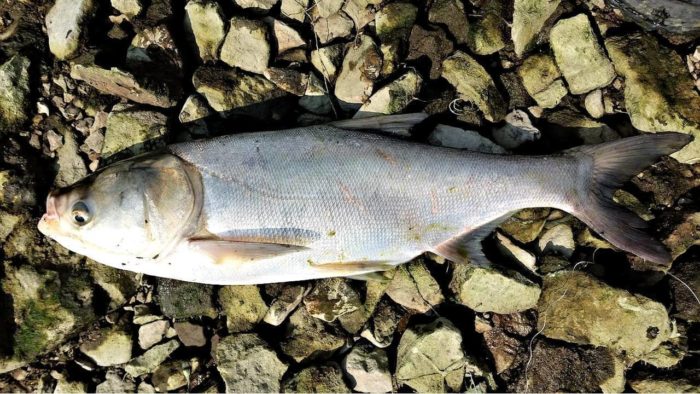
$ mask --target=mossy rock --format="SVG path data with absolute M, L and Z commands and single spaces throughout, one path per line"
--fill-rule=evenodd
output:
M 22 56 L 16 55 L 0 66 L 0 134 L 10 131 L 19 131 L 16 129 L 20 127 L 28 120 L 30 87 L 29 76 L 30 59 Z
M 163 314 L 169 317 L 177 319 L 184 319 L 192 317 L 201 316 L 215 318 L 217 313 L 213 303 L 214 287 L 209 285 L 159 278 L 157 289 L 157 299 L 161 307 Z

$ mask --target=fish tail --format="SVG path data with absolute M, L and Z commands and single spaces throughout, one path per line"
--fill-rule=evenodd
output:
M 647 223 L 636 215 L 613 201 L 613 195 L 624 183 L 663 156 L 673 153 L 692 141 L 693 137 L 687 134 L 671 132 L 647 134 L 596 145 L 581 147 L 570 152 L 580 158 L 583 171 L 585 175 L 577 186 L 578 201 L 574 208 L 576 216 L 614 245 L 621 249 L 635 254 L 647 260 L 666 266 L 671 263 L 671 255 L 662 243 L 656 240 L 643 230 L 647 227 Z

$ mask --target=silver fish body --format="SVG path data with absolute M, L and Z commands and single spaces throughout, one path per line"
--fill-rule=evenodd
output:
M 459 261 L 485 262 L 480 254 L 479 240 L 508 214 L 526 207 L 553 207 L 574 213 L 622 248 L 662 262 L 668 255 L 653 239 L 646 250 L 631 244 L 651 239 L 637 229 L 626 235 L 614 230 L 616 220 L 629 218 L 601 202 L 609 199 L 609 185 L 621 183 L 662 154 L 670 153 L 688 140 L 673 133 L 652 142 L 644 140 L 640 144 L 613 142 L 618 145 L 548 156 L 498 156 L 423 145 L 362 132 L 344 130 L 330 125 L 286 130 L 234 135 L 173 145 L 154 160 L 165 164 L 161 170 L 181 175 L 171 179 L 167 176 L 153 177 L 153 183 L 139 190 L 160 190 L 146 195 L 137 208 L 102 201 L 94 214 L 96 219 L 105 208 L 127 215 L 135 211 L 139 221 L 145 213 L 154 218 L 168 217 L 158 223 L 160 236 L 157 248 L 149 241 L 141 248 L 151 255 L 129 256 L 110 252 L 114 245 L 95 247 L 94 243 L 81 243 L 81 235 L 52 230 L 56 226 L 44 223 L 42 231 L 72 249 L 109 265 L 153 275 L 211 284 L 253 284 L 355 275 L 387 269 L 429 251 Z M 51 195 L 49 204 L 68 206 L 76 201 L 90 201 L 85 191 Z M 86 229 L 86 224 L 79 231 L 103 231 L 99 238 L 113 237 L 115 232 L 144 232 L 133 228 Z M 630 153 L 643 149 L 632 166 L 624 159 L 625 147 L 632 145 Z M 623 153 L 622 164 L 611 159 L 611 150 Z M 61 213 L 51 213 L 49 220 L 66 220 Z M 177 208 L 162 198 L 181 201 Z

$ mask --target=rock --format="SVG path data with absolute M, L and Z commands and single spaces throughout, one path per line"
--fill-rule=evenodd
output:
M 363 35 L 358 39 L 356 44 L 351 44 L 343 60 L 342 67 L 335 86 L 335 95 L 339 101 L 341 106 L 348 109 L 359 108 L 370 96 L 373 90 L 374 82 L 378 77 L 381 69 L 382 60 L 377 47 L 371 37 L 367 35 Z
M 462 348 L 462 336 L 458 329 L 448 320 L 444 318 L 439 318 L 431 323 L 410 327 L 404 333 L 398 345 L 396 364 L 396 378 L 399 385 L 404 384 L 419 392 L 436 392 L 457 391 L 461 389 L 465 374 L 473 373 L 481 374 L 480 370 L 467 359 Z
M 681 319 L 693 322 L 700 322 L 700 305 L 688 287 L 696 294 L 700 294 L 700 271 L 697 265 L 690 260 L 676 261 L 670 271 L 676 278 L 669 278 L 669 285 L 673 294 L 674 306 L 674 316 Z M 699 215 L 696 212 L 695 216 Z
M 331 82 L 335 81 L 343 58 L 343 44 L 336 44 L 317 49 L 312 51 L 310 56 L 311 62 L 315 69 L 326 79 Z
M 186 100 L 178 116 L 179 121 L 184 124 L 200 121 L 213 115 L 213 114 L 206 101 L 203 97 L 197 94 L 191 94 Z
M 3 243 L 12 232 L 22 219 L 22 216 L 16 215 L 11 214 L 0 210 L 0 243 Z
M 159 303 L 163 314 L 171 318 L 180 319 L 201 316 L 216 318 L 217 314 L 213 304 L 213 286 L 162 278 L 158 278 L 157 299 Z
M 421 76 L 411 69 L 398 78 L 376 91 L 359 109 L 354 118 L 359 118 L 373 116 L 380 114 L 394 114 L 402 112 L 418 95 L 422 84 L 422 80 Z
M 344 357 L 342 365 L 346 374 L 351 382 L 351 386 L 354 391 L 373 393 L 383 393 L 393 391 L 392 380 L 391 374 L 389 370 L 389 362 L 388 357 L 385 351 L 381 349 L 373 349 L 368 346 L 363 346 L 357 345 Z
M 271 25 L 273 34 L 277 45 L 277 53 L 282 53 L 295 48 L 306 48 L 306 42 L 296 30 L 280 20 L 269 17 L 264 20 L 270 25 Z
M 517 245 L 506 236 L 496 231 L 496 240 L 499 251 L 512 260 L 520 264 L 534 273 L 536 270 L 536 256 L 528 250 L 524 249 Z
M 308 367 L 301 370 L 283 383 L 283 392 L 327 393 L 347 393 L 351 392 L 343 380 L 342 375 L 342 371 L 335 363 Z
M 495 144 L 487 138 L 482 136 L 476 131 L 460 129 L 456 127 L 438 124 L 428 138 L 428 140 L 431 144 L 459 149 L 464 149 L 477 152 L 488 153 L 502 154 L 506 153 L 505 149 Z
M 18 128 L 27 122 L 30 103 L 29 101 L 30 87 L 29 77 L 30 59 L 19 55 L 15 55 L 0 66 L 0 134 L 19 131 Z
M 520 359 L 519 355 L 525 354 L 525 346 L 526 336 L 533 332 L 536 324 L 533 314 L 525 313 L 516 313 L 507 315 L 491 314 L 477 315 L 475 319 L 475 330 L 483 335 L 484 341 L 493 358 L 496 369 L 496 373 L 499 375 L 517 365 L 516 361 Z
M 428 20 L 432 23 L 445 25 L 450 33 L 454 36 L 457 44 L 466 44 L 469 40 L 469 35 L 470 25 L 467 17 L 467 13 L 462 2 L 457 0 L 436 0 L 430 7 L 428 13 Z
M 381 0 L 348 0 L 345 1 L 342 9 L 353 21 L 355 25 L 355 29 L 358 31 L 362 30 L 365 26 L 373 21 L 375 16 L 375 9 L 380 8 Z
M 595 33 L 592 29 L 585 13 L 573 17 L 559 20 L 552 29 L 550 33 L 550 41 L 558 66 L 565 78 L 572 94 L 583 94 L 595 89 L 604 87 L 610 84 L 616 76 L 614 68 L 599 44 Z
M 279 89 L 271 82 L 262 76 L 248 74 L 231 69 L 207 66 L 197 68 L 193 76 L 193 84 L 197 92 L 205 97 L 210 107 L 224 117 L 239 114 L 247 115 L 260 119 L 278 119 L 284 111 L 278 100 L 284 97 L 287 93 Z
M 56 394 L 64 394 L 83 393 L 87 392 L 87 386 L 84 382 L 78 381 L 71 381 L 61 376 L 57 381 L 53 393 Z
M 215 348 L 215 355 L 218 370 L 225 383 L 227 392 L 280 392 L 280 379 L 288 369 L 287 365 L 280 360 L 274 350 L 262 339 L 256 334 L 241 334 L 224 337 Z
M 154 393 L 156 392 L 154 387 L 150 384 L 144 381 L 144 382 L 139 383 L 137 390 L 138 393 Z
M 511 35 L 515 52 L 518 56 L 522 56 L 527 50 L 535 46 L 537 37 L 543 29 L 548 21 L 552 19 L 561 1 L 559 0 L 553 0 L 544 2 L 537 0 L 515 0 L 513 15 L 513 21 L 511 29 Z
M 623 190 L 617 190 L 613 195 L 613 201 L 616 203 L 621 205 L 635 213 L 638 217 L 639 216 L 646 221 L 654 220 L 655 216 L 650 210 L 648 205 L 641 202 L 637 197 L 630 193 Z M 673 245 L 667 244 L 671 248 L 673 259 L 682 253 L 686 250 L 681 251 L 679 250 L 673 251 Z
M 200 58 L 205 62 L 214 61 L 219 59 L 219 50 L 226 34 L 225 25 L 223 18 L 223 12 L 219 4 L 214 1 L 190 0 L 185 7 L 186 19 L 186 23 L 188 23 L 198 49 Z
M 546 121 L 550 124 L 548 128 L 548 137 L 553 140 L 557 140 L 561 143 L 570 146 L 574 140 L 579 142 L 574 145 L 587 144 L 596 144 L 619 139 L 620 135 L 614 130 L 604 123 L 596 121 L 570 109 L 564 109 L 548 113 L 545 117 Z
M 609 350 L 601 347 L 570 347 L 548 340 L 540 340 L 535 343 L 532 352 L 532 360 L 529 364 L 530 368 L 527 375 L 523 374 L 509 389 L 515 391 L 554 392 L 560 391 L 577 392 L 597 392 L 601 390 L 601 386 L 615 375 L 616 358 Z
M 382 75 L 388 75 L 394 72 L 397 64 L 403 52 L 403 45 L 407 39 L 415 22 L 418 10 L 415 5 L 405 2 L 395 2 L 386 5 L 377 11 L 374 17 L 375 23 L 375 30 L 381 44 L 380 48 L 383 58 Z
M 508 149 L 514 149 L 525 143 L 539 140 L 541 133 L 537 128 L 533 126 L 526 112 L 519 110 L 514 110 L 505 117 L 506 124 L 502 127 L 498 128 L 493 131 L 493 136 L 496 142 L 501 146 Z
M 143 349 L 148 349 L 162 340 L 165 336 L 166 332 L 170 326 L 169 322 L 166 320 L 157 320 L 159 321 L 150 322 L 139 327 L 138 336 L 139 346 Z
M 189 369 L 188 363 L 180 360 L 176 360 L 161 365 L 154 371 L 151 377 L 151 380 L 156 392 L 172 392 L 183 387 L 188 386 L 189 382 L 190 371 L 185 371 L 183 368 L 185 367 Z
M 290 68 L 282 68 L 270 67 L 264 71 L 264 76 L 282 90 L 297 96 L 303 96 L 306 92 L 309 79 L 308 74 L 305 74 Z
M 176 106 L 179 93 L 175 91 L 169 86 L 167 82 L 151 79 L 144 77 L 137 78 L 133 75 L 129 73 L 116 68 L 106 69 L 92 65 L 73 64 L 71 68 L 71 78 L 83 81 L 98 90 L 104 93 L 119 96 L 135 102 L 165 108 Z
M 343 12 L 339 12 L 325 18 L 320 18 L 314 21 L 313 26 L 314 32 L 318 38 L 319 42 L 324 45 L 338 38 L 343 38 L 348 37 L 352 34 L 352 30 L 354 25 L 352 20 Z
M 604 107 L 602 91 L 599 88 L 587 94 L 584 101 L 584 105 L 586 109 L 590 116 L 596 119 L 601 118 L 606 112 Z
M 177 340 L 172 340 L 153 347 L 140 356 L 129 361 L 124 367 L 126 372 L 133 377 L 135 377 L 155 371 L 157 367 L 161 365 L 180 345 Z
M 286 337 L 281 341 L 281 349 L 284 353 L 298 362 L 306 360 L 324 357 L 330 355 L 342 347 L 345 343 L 345 339 L 334 332 L 323 324 L 321 320 L 313 318 L 307 311 L 306 308 L 297 308 L 295 312 L 290 316 Z
M 178 338 L 185 346 L 190 347 L 202 347 L 206 345 L 207 339 L 204 333 L 204 327 L 201 325 L 189 322 L 175 322 L 174 327 L 177 333 Z
M 438 28 L 434 30 L 427 30 L 417 24 L 412 27 L 409 39 L 409 45 L 408 54 L 405 60 L 419 60 L 424 63 L 427 58 L 428 62 L 428 68 L 430 69 L 429 78 L 432 80 L 438 79 L 442 73 L 443 62 L 453 51 L 453 44 L 442 29 Z
M 110 300 L 109 309 L 115 309 L 126 303 L 129 298 L 136 293 L 139 285 L 138 274 L 124 270 L 116 269 L 106 265 L 97 263 L 89 259 L 87 264 L 97 285 L 108 294 Z
M 692 393 L 700 391 L 700 385 L 694 383 L 690 380 L 685 378 L 664 378 L 646 377 L 648 378 L 633 379 L 629 380 L 630 387 L 639 393 Z
M 322 81 L 312 73 L 309 77 L 309 81 L 305 93 L 299 100 L 299 105 L 306 110 L 315 114 L 322 115 L 330 114 L 333 110 L 333 104 L 323 81 Z
M 268 11 L 277 4 L 278 0 L 234 0 L 236 4 L 242 8 L 252 8 L 258 10 Z
M 417 311 L 421 313 L 425 313 L 444 301 L 440 286 L 427 269 L 422 260 L 415 260 L 397 267 L 396 273 L 386 289 L 386 294 L 397 303 L 409 309 Z
M 129 361 L 132 356 L 132 340 L 130 334 L 119 328 L 106 328 L 97 332 L 87 340 L 80 345 L 80 351 L 92 359 L 97 365 L 105 367 L 123 364 Z
M 344 278 L 330 278 L 318 280 L 313 289 L 304 299 L 305 306 L 310 315 L 316 318 L 329 322 L 335 321 L 339 317 L 358 310 L 361 306 L 359 295 L 348 283 Z
M 366 324 L 369 319 L 382 299 L 394 275 L 394 271 L 386 271 L 379 273 L 375 273 L 375 277 L 371 280 L 366 281 L 363 291 L 360 296 L 364 301 L 357 310 L 348 314 L 339 317 L 339 321 L 342 327 L 349 333 L 354 335 L 359 333 Z M 425 287 L 423 283 L 420 284 Z
M 107 371 L 104 381 L 96 386 L 95 392 L 98 394 L 119 393 L 127 393 L 136 392 L 136 385 L 132 380 L 121 377 L 119 375 L 116 371 Z
M 529 95 L 536 101 L 538 105 L 544 108 L 552 108 L 558 105 L 561 100 L 568 92 L 552 56 L 545 54 L 535 54 L 525 59 L 517 71 L 523 82 L 523 84 Z
M 478 312 L 492 312 L 504 314 L 522 311 L 536 307 L 541 291 L 537 285 L 516 272 L 501 270 L 495 266 L 489 267 L 481 267 L 470 264 L 456 264 L 449 286 L 454 293 L 458 302 Z
M 178 48 L 167 25 L 159 25 L 141 29 L 133 38 L 127 52 L 126 65 L 133 74 L 148 76 L 157 81 L 165 81 L 173 91 L 177 93 L 178 100 L 182 95 L 183 61 Z
M 330 0 L 320 1 L 314 0 L 313 8 L 310 9 L 312 17 L 319 17 L 326 18 L 336 13 L 341 10 L 343 6 L 344 0 Z
M 141 0 L 111 0 L 111 4 L 113 8 L 117 10 L 124 15 L 129 19 L 133 18 L 139 15 L 143 10 L 143 5 Z
M 625 78 L 624 96 L 626 110 L 634 127 L 639 130 L 648 132 L 669 131 L 684 132 L 695 136 L 695 140 L 671 156 L 682 162 L 691 163 L 696 162 L 700 156 L 700 111 L 695 110 L 700 107 L 700 95 L 693 85 L 693 81 L 684 66 L 682 58 L 672 50 L 662 46 L 651 36 L 640 34 L 634 34 L 623 37 L 613 37 L 606 39 L 605 45 L 618 73 Z
M 230 21 L 230 26 L 229 31 L 221 47 L 220 59 L 228 65 L 239 68 L 246 71 L 261 74 L 267 69 L 270 58 L 271 49 L 268 40 L 268 27 L 264 22 L 256 20 L 251 20 L 240 17 L 233 17 Z
M 63 131 L 63 137 L 64 143 L 56 152 L 58 159 L 56 163 L 58 170 L 54 182 L 56 186 L 61 187 L 69 186 L 78 181 L 86 176 L 88 172 L 85 164 L 79 153 L 79 147 L 72 129 L 65 128 Z
M 135 110 L 128 109 L 124 110 L 115 110 L 108 115 L 104 144 L 102 149 L 101 156 L 106 158 L 126 150 L 129 155 L 135 155 L 165 146 L 164 137 L 168 131 L 167 124 L 167 117 L 163 114 L 159 112 L 144 110 Z
M 66 60 L 76 56 L 80 43 L 84 35 L 83 29 L 94 15 L 98 4 L 92 0 L 57 0 L 48 12 L 45 19 L 50 51 L 60 60 Z
M 468 46 L 473 53 L 479 55 L 488 55 L 496 53 L 506 46 L 506 39 L 505 35 L 506 25 L 505 21 L 502 15 L 505 11 L 503 2 L 499 0 L 493 1 L 485 2 L 480 11 L 482 15 L 469 25 Z
M 461 99 L 475 104 L 481 111 L 487 120 L 493 122 L 497 122 L 505 117 L 506 105 L 501 95 L 490 76 L 482 66 L 471 57 L 465 53 L 457 50 L 454 54 L 443 61 L 442 77 L 446 79 L 457 91 Z
M 229 332 L 234 333 L 252 330 L 263 318 L 266 315 L 268 308 L 261 296 L 258 287 L 253 285 L 242 285 L 240 286 L 224 286 L 218 291 L 219 302 L 226 317 L 226 323 Z
M 281 0 L 280 14 L 285 17 L 303 23 L 305 20 L 308 12 L 307 9 L 310 0 Z
M 540 238 L 538 242 L 538 246 L 541 252 L 545 254 L 549 253 L 553 253 L 561 255 L 567 259 L 571 258 L 576 245 L 575 244 L 571 227 L 565 224 L 559 224 L 547 230 Z
M 303 297 L 307 291 L 306 286 L 290 284 L 291 285 L 285 285 L 277 295 L 270 305 L 268 310 L 263 320 L 267 323 L 274 326 L 279 326 L 287 317 L 302 301 Z
M 648 168 L 638 176 L 631 180 L 637 188 L 643 192 L 651 194 L 655 203 L 668 207 L 672 206 L 676 200 L 693 188 L 700 186 L 700 168 L 697 164 L 691 165 L 678 163 L 676 160 L 667 159 L 661 161 L 654 166 Z
M 651 352 L 672 335 L 671 325 L 665 307 L 661 304 L 641 295 L 636 295 L 620 289 L 613 288 L 585 273 L 573 271 L 562 271 L 545 276 L 542 294 L 537 307 L 539 315 L 538 327 L 546 337 L 574 343 L 608 347 L 616 351 L 624 352 L 628 360 L 636 360 Z

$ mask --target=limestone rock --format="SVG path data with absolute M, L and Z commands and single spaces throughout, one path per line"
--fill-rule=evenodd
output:
M 362 30 L 365 26 L 374 20 L 376 8 L 377 10 L 382 2 L 381 0 L 345 0 L 342 10 L 352 19 L 355 25 L 355 29 L 358 31 Z
M 179 319 L 200 316 L 215 318 L 217 314 L 213 304 L 213 286 L 196 283 L 186 282 L 162 278 L 158 278 L 157 299 L 161 307 L 162 313 L 167 316 L 172 318 Z
M 604 42 L 618 73 L 625 78 L 624 96 L 626 109 L 635 128 L 647 132 L 672 131 L 689 133 L 694 136 L 695 140 L 671 156 L 682 162 L 691 163 L 700 161 L 700 110 L 700 95 L 693 85 L 693 81 L 684 66 L 683 61 L 677 53 L 660 45 L 653 37 L 641 33 L 622 37 L 611 37 Z
M 60 60 L 66 60 L 76 56 L 81 40 L 84 34 L 84 29 L 94 14 L 97 6 L 96 2 L 92 0 L 57 0 L 46 15 L 46 27 L 48 38 L 50 51 Z
M 373 90 L 374 82 L 378 77 L 381 69 L 382 61 L 381 56 L 376 45 L 371 37 L 367 35 L 362 35 L 356 44 L 351 44 L 343 60 L 342 67 L 335 86 L 335 95 L 338 99 L 342 107 L 351 108 L 358 108 L 369 98 Z
M 278 3 L 278 0 L 234 0 L 236 4 L 242 8 L 246 9 L 250 8 L 258 10 L 268 11 Z
M 283 388 L 284 392 L 328 393 L 347 393 L 351 392 L 343 380 L 342 372 L 336 364 L 325 364 L 318 366 L 311 366 L 303 369 L 287 380 L 283 384 Z
M 230 21 L 230 27 L 221 48 L 220 59 L 229 65 L 250 72 L 261 74 L 267 69 L 270 58 L 270 46 L 268 40 L 268 27 L 264 22 L 256 20 L 252 20 L 240 17 L 233 17 Z
M 153 347 L 140 356 L 129 361 L 124 368 L 127 373 L 133 377 L 137 377 L 155 371 L 180 345 L 177 340 L 172 340 Z
M 336 13 L 341 10 L 343 6 L 344 0 L 312 0 L 312 4 L 311 11 L 312 16 L 317 17 L 326 18 Z
M 505 117 L 506 105 L 492 78 L 480 64 L 470 56 L 465 53 L 457 50 L 453 55 L 444 60 L 442 66 L 442 77 L 455 87 L 461 99 L 475 104 L 481 111 L 487 120 L 493 122 L 497 122 Z
M 549 126 L 548 135 L 550 139 L 557 140 L 561 143 L 569 144 L 573 141 L 578 141 L 576 145 L 583 144 L 596 144 L 615 140 L 620 138 L 620 135 L 607 124 L 594 120 L 580 113 L 567 108 L 546 114 L 545 118 Z
M 334 82 L 337 76 L 339 68 L 340 68 L 343 56 L 343 44 L 336 44 L 317 49 L 312 51 L 310 56 L 311 62 L 315 69 L 329 81 Z
M 225 337 L 216 345 L 215 356 L 217 363 L 217 368 L 226 385 L 226 392 L 280 392 L 280 379 L 288 369 L 287 365 L 280 360 L 272 348 L 261 338 L 256 334 L 239 334 Z
M 409 309 L 417 311 L 421 313 L 425 313 L 444 301 L 440 286 L 427 269 L 422 260 L 415 260 L 398 267 L 396 273 L 386 289 L 386 294 L 397 303 Z
M 281 15 L 285 17 L 299 22 L 303 22 L 306 18 L 307 14 L 307 9 L 309 5 L 309 0 L 281 0 L 281 6 L 280 11 Z
M 601 118 L 606 112 L 604 107 L 602 91 L 599 88 L 587 94 L 584 101 L 584 105 L 586 109 L 590 116 L 596 119 Z
M 470 264 L 456 264 L 449 287 L 454 293 L 458 302 L 478 312 L 491 312 L 506 314 L 527 310 L 536 306 L 541 292 L 540 288 L 535 284 L 516 272 L 500 270 L 495 267 L 481 267 Z
M 340 278 L 319 279 L 313 289 L 304 299 L 305 306 L 310 315 L 316 318 L 329 322 L 334 321 L 340 317 L 358 310 L 361 306 L 359 295 L 356 290 L 351 287 L 346 279 Z
M 520 57 L 527 50 L 533 46 L 538 35 L 543 29 L 546 23 L 555 13 L 561 1 L 557 0 L 542 1 L 538 0 L 515 0 L 511 33 L 512 40 L 514 44 L 515 53 Z
M 313 317 L 307 312 L 306 308 L 297 308 L 295 312 L 289 318 L 287 334 L 281 343 L 281 348 L 283 352 L 297 362 L 327 356 L 333 353 L 345 344 L 345 339 L 324 325 L 322 321 Z
M 547 230 L 539 239 L 538 244 L 540 251 L 545 254 L 554 252 L 568 259 L 571 257 L 575 248 L 575 244 L 571 227 L 565 224 L 559 224 Z
M 487 138 L 482 136 L 476 131 L 460 129 L 456 127 L 438 124 L 430 135 L 428 139 L 430 143 L 435 145 L 468 150 L 477 152 L 488 153 L 502 154 L 506 152 L 502 147 L 496 144 Z
M 28 120 L 30 87 L 29 76 L 30 59 L 19 55 L 15 55 L 0 66 L 0 134 L 16 131 Z
M 186 124 L 192 122 L 200 121 L 212 115 L 212 112 L 204 98 L 196 93 L 187 98 L 179 114 L 178 118 L 181 123 Z
M 298 31 L 278 19 L 271 18 L 267 18 L 266 22 L 272 26 L 272 30 L 277 46 L 277 52 L 282 53 L 295 48 L 306 47 L 306 41 L 301 36 Z
M 107 328 L 99 331 L 92 336 L 80 346 L 80 351 L 92 359 L 97 365 L 105 367 L 123 364 L 129 361 L 132 356 L 132 340 L 130 335 L 121 329 L 117 328 Z
M 167 320 L 158 320 L 143 325 L 139 327 L 138 336 L 139 346 L 143 349 L 148 349 L 162 340 L 165 337 L 167 329 L 171 327 Z
M 143 5 L 141 0 L 111 0 L 111 4 L 113 8 L 114 8 L 130 19 L 135 17 L 140 14 L 143 10 Z
M 394 114 L 402 112 L 418 95 L 422 84 L 422 80 L 421 76 L 411 69 L 398 78 L 378 90 L 371 96 L 367 102 L 362 105 L 354 117 L 358 118 L 371 116 L 375 116 L 379 114 Z
M 116 269 L 106 265 L 97 263 L 88 259 L 88 266 L 97 285 L 107 293 L 110 299 L 110 309 L 114 309 L 126 303 L 129 298 L 136 293 L 139 285 L 138 276 L 140 275 L 129 271 Z
M 345 357 L 342 365 L 351 382 L 351 386 L 353 390 L 361 392 L 374 393 L 381 393 L 393 391 L 392 380 L 389 370 L 389 362 L 388 357 L 385 351 L 381 349 L 373 349 L 368 346 L 364 346 L 356 345 Z
M 83 382 L 79 381 L 75 381 L 69 380 L 62 376 L 57 379 L 56 385 L 53 392 L 55 394 L 64 394 L 83 393 L 87 392 L 87 385 Z
M 302 96 L 305 94 L 309 80 L 309 75 L 287 67 L 285 68 L 270 67 L 264 71 L 264 76 L 282 90 L 297 96 Z
M 228 330 L 232 333 L 248 331 L 254 328 L 263 318 L 266 314 L 268 308 L 261 296 L 258 287 L 253 285 L 243 285 L 239 286 L 225 286 L 220 289 L 218 293 L 220 303 L 224 313 L 227 317 L 226 321 Z
M 561 77 L 559 70 L 554 62 L 554 59 L 549 54 L 535 54 L 525 59 L 517 71 L 523 82 L 523 84 L 529 95 L 536 101 L 538 105 L 544 108 L 552 108 L 558 105 L 561 100 L 568 92 Z
M 324 45 L 338 38 L 342 38 L 350 36 L 354 25 L 352 20 L 343 12 L 338 12 L 327 17 L 318 19 L 314 21 L 313 26 L 314 32 L 318 38 L 319 42 Z
M 122 151 L 127 150 L 130 155 L 135 155 L 161 147 L 165 146 L 164 137 L 168 130 L 167 125 L 167 117 L 159 112 L 144 110 L 132 110 L 131 109 L 114 111 L 109 114 L 107 121 L 104 143 L 101 154 L 102 157 L 109 157 Z
M 672 334 L 671 324 L 665 306 L 646 297 L 611 287 L 588 274 L 575 271 L 561 271 L 545 277 L 543 291 L 537 307 L 539 315 L 538 327 L 546 337 L 574 343 L 608 347 L 616 351 L 624 351 L 628 360 L 636 360 L 651 352 L 668 339 Z
M 572 94 L 583 94 L 595 89 L 604 87 L 610 84 L 616 76 L 615 71 L 611 63 L 600 46 L 597 38 L 585 14 L 580 14 L 574 17 L 563 19 L 557 22 L 550 33 L 550 42 L 558 65 L 567 82 Z
M 524 249 L 517 245 L 506 236 L 496 231 L 496 240 L 499 251 L 516 262 L 527 268 L 532 272 L 536 272 L 536 256 L 528 250 Z
M 198 48 L 200 58 L 205 62 L 214 61 L 219 58 L 219 49 L 224 39 L 226 32 L 223 17 L 223 12 L 220 6 L 217 2 L 212 1 L 190 0 L 185 7 L 186 17 Z

